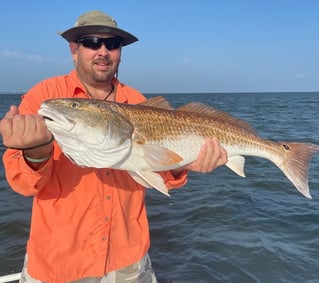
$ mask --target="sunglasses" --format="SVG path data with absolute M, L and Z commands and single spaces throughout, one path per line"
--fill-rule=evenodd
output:
M 121 38 L 117 37 L 104 38 L 96 37 L 85 37 L 77 40 L 76 43 L 79 43 L 83 45 L 84 47 L 89 48 L 93 50 L 97 50 L 104 44 L 105 46 L 109 51 L 114 50 L 119 48 L 122 44 Z

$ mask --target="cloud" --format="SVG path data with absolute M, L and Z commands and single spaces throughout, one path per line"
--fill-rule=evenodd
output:
M 21 59 L 34 62 L 42 62 L 47 61 L 47 58 L 43 57 L 45 56 L 38 55 L 24 54 L 20 52 L 16 51 L 11 51 L 7 49 L 0 51 L 0 57 L 3 58 L 11 59 L 12 58 Z

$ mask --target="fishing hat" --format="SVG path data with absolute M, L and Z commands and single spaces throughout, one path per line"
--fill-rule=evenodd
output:
M 96 33 L 106 33 L 114 35 L 120 37 L 122 40 L 122 45 L 124 46 L 138 41 L 138 38 L 131 34 L 117 27 L 117 23 L 111 16 L 107 15 L 100 11 L 91 11 L 81 15 L 77 20 L 73 27 L 63 32 L 57 32 L 69 42 L 73 42 L 77 40 L 80 36 Z

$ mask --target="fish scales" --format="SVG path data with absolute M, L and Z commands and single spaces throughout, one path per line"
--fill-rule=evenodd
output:
M 118 112 L 128 117 L 133 124 L 136 131 L 143 134 L 143 135 L 149 143 L 167 140 L 177 140 L 182 137 L 192 135 L 197 135 L 203 138 L 217 137 L 222 145 L 225 147 L 229 147 L 241 145 L 244 151 L 239 153 L 245 153 L 247 147 L 258 149 L 266 146 L 268 151 L 279 152 L 283 151 L 281 145 L 261 138 L 241 127 L 236 126 L 236 124 L 222 120 L 217 117 L 211 117 L 204 114 L 187 112 L 185 111 L 169 111 L 157 108 L 152 108 L 141 105 L 137 105 L 132 109 L 125 106 L 127 105 L 118 105 Z
M 224 141 L 225 144 L 233 142 L 235 143 L 248 135 L 246 130 L 235 126 L 228 122 L 197 113 L 192 113 L 184 111 L 173 111 L 152 107 L 148 107 L 141 105 L 134 105 L 134 107 L 123 105 L 116 105 L 116 111 L 127 117 L 133 123 L 135 130 L 143 133 L 150 140 L 159 140 L 168 138 L 177 138 L 180 136 L 192 134 L 196 134 L 203 137 L 210 137 L 215 136 Z M 256 139 L 256 135 L 250 135 L 249 139 Z

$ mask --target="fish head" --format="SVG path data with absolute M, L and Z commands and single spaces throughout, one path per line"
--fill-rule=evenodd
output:
M 42 103 L 38 112 L 45 120 L 46 125 L 52 133 L 64 152 L 74 161 L 74 155 L 81 153 L 90 154 L 99 153 L 100 155 L 107 154 L 118 151 L 118 156 L 112 161 L 117 162 L 128 153 L 133 130 L 133 126 L 129 120 L 115 111 L 110 106 L 110 102 L 90 99 L 62 98 L 46 100 Z M 120 150 L 123 144 L 123 151 Z M 89 166 L 86 163 L 81 165 Z

